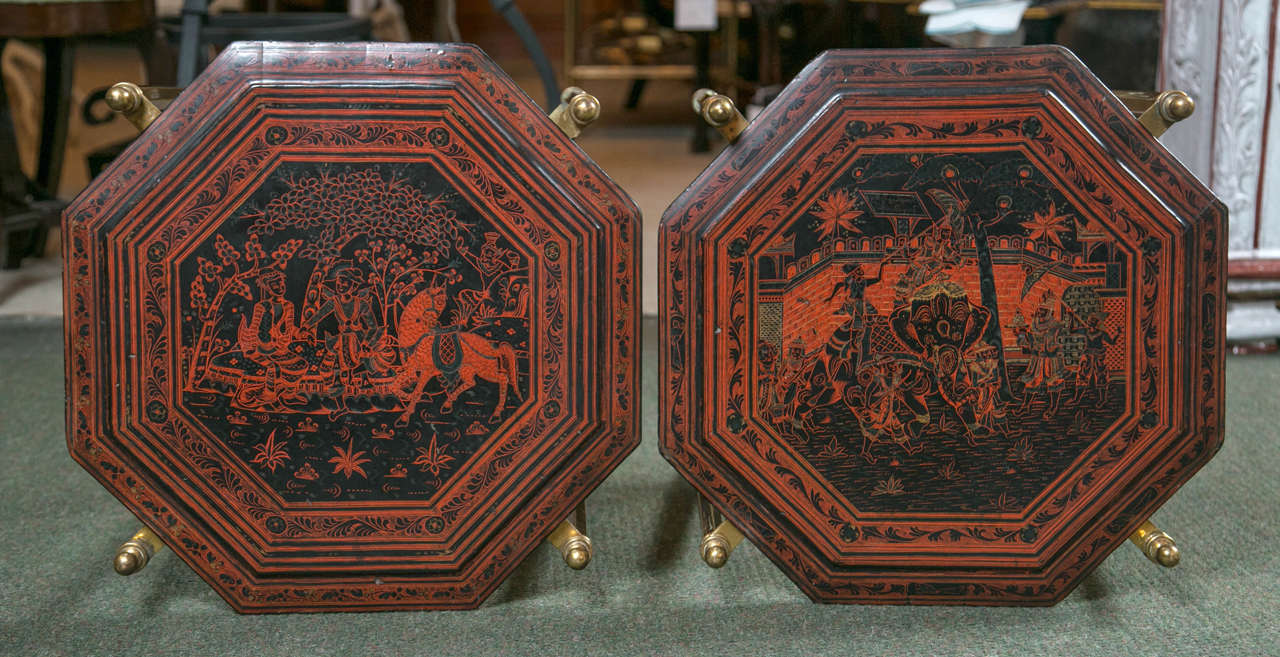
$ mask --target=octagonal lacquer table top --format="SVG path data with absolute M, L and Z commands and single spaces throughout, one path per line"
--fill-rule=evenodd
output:
M 816 601 L 1048 604 L 1060 599 L 1217 451 L 1221 442 L 1225 210 L 1069 52 L 1055 47 L 972 51 L 832 51 L 812 62 L 666 211 L 661 234 L 662 451 L 671 463 Z
M 240 611 L 471 607 L 476 605 L 636 446 L 636 207 L 480 50 L 466 45 L 400 44 L 349 45 L 248 43 L 231 46 L 65 211 L 69 450 L 71 454 Z

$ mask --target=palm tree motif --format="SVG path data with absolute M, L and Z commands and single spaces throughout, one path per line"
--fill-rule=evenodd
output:
M 855 220 L 862 216 L 864 212 L 856 208 L 857 202 L 855 198 L 844 189 L 836 189 L 817 201 L 817 209 L 811 213 L 820 220 L 817 226 L 820 239 L 826 239 L 836 234 L 841 228 L 846 232 L 858 233 L 862 232 L 854 224 Z
M 447 454 L 445 448 L 440 447 L 437 442 L 437 437 L 434 433 L 429 444 L 426 448 L 417 448 L 418 457 L 411 464 L 421 466 L 423 472 L 430 471 L 432 475 L 438 477 L 444 466 L 453 461 L 454 457 Z
M 349 438 L 348 448 L 344 450 L 341 446 L 335 446 L 338 455 L 329 459 L 329 462 L 335 464 L 334 474 L 343 473 L 349 480 L 355 472 L 367 479 L 367 474 L 361 465 L 370 462 L 369 458 L 364 458 L 365 451 L 353 452 L 352 438 Z
M 1039 241 L 1051 241 L 1060 248 L 1065 248 L 1061 237 L 1068 232 L 1065 221 L 1070 215 L 1058 215 L 1054 203 L 1050 201 L 1045 212 L 1035 211 L 1031 220 L 1018 224 L 1029 231 L 1028 238 Z
M 264 465 L 271 473 L 285 461 L 289 460 L 290 456 L 282 444 L 276 442 L 276 430 L 272 430 L 264 442 L 254 447 L 254 457 L 251 463 Z
M 980 304 L 991 312 L 991 319 L 983 336 L 984 340 L 996 346 L 1001 399 L 1012 399 L 1007 373 L 992 256 L 989 245 L 987 229 L 1010 216 L 1022 212 L 1024 208 L 1037 206 L 1042 196 L 1031 188 L 1031 183 L 1040 183 L 1036 171 L 1030 167 L 1020 167 L 1015 173 L 1016 184 L 1008 185 L 998 167 L 988 167 L 973 158 L 963 155 L 941 155 L 927 158 L 916 169 L 906 183 L 905 189 L 926 189 L 925 193 L 946 214 L 943 220 L 957 234 L 967 233 L 973 237 L 976 260 L 979 272 Z

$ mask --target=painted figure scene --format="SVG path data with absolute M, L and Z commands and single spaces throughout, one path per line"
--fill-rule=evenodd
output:
M 353 500 L 420 499 L 433 493 L 521 403 L 529 384 L 529 262 L 518 250 L 427 165 L 337 167 L 304 163 L 281 165 L 237 211 L 237 215 L 195 249 L 179 270 L 184 295 L 181 350 L 184 404 L 286 500 L 340 499 Z
M 919 149 L 860 155 L 818 195 L 801 215 L 756 253 L 756 368 L 754 373 L 757 413 L 858 509 L 871 512 L 1020 512 L 1120 417 L 1126 407 L 1128 297 L 1130 257 L 1019 150 L 936 155 Z

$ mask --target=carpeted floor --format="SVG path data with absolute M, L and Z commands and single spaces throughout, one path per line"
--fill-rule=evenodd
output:
M 1179 539 L 1184 563 L 1173 571 L 1155 567 L 1127 544 L 1117 551 L 1065 601 L 1053 608 L 1015 609 L 812 605 L 763 555 L 744 545 L 721 572 L 708 569 L 697 559 L 694 494 L 656 454 L 654 325 L 646 323 L 643 445 L 590 499 L 591 527 L 598 554 L 586 572 L 568 571 L 551 548 L 540 548 L 478 611 L 464 612 L 238 616 L 173 554 L 164 551 L 144 573 L 125 579 L 110 571 L 110 556 L 138 523 L 66 455 L 64 440 L 62 334 L 56 321 L 0 320 L 0 443 L 4 466 L 0 512 L 0 653 L 16 655 L 486 655 L 864 655 L 1263 655 L 1280 655 L 1280 427 L 1277 423 L 1280 357 L 1229 358 L 1227 443 L 1221 453 L 1158 514 L 1155 521 Z

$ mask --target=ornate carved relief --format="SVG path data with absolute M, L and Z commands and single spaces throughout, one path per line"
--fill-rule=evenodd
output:
M 1280 178 L 1268 177 L 1259 184 L 1265 158 L 1264 125 L 1268 117 L 1269 67 L 1274 56 L 1270 36 L 1276 8 L 1265 0 L 1170 0 L 1166 5 L 1166 31 L 1161 75 L 1165 87 L 1183 89 L 1194 97 L 1199 107 L 1195 117 L 1169 132 L 1162 141 L 1228 205 L 1231 218 L 1229 247 L 1233 254 L 1249 255 L 1265 242 L 1273 244 L 1280 240 L 1280 217 L 1258 212 L 1267 191 L 1276 185 Z

